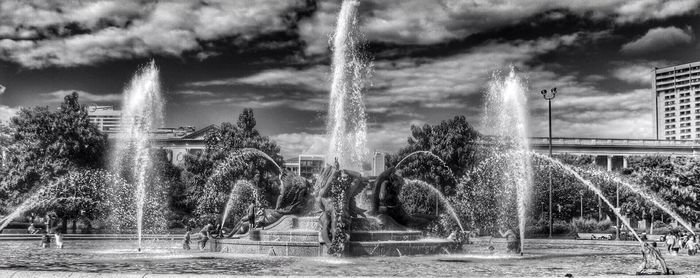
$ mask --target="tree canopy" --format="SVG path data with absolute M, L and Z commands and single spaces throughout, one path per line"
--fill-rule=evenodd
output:
M 212 219 L 222 213 L 232 187 L 237 180 L 246 180 L 254 185 L 259 193 L 257 202 L 264 206 L 269 206 L 275 203 L 275 199 L 279 193 L 277 177 L 280 173 L 268 160 L 257 156 L 236 156 L 244 149 L 250 148 L 259 150 L 272 158 L 278 165 L 283 166 L 283 159 L 280 153 L 280 148 L 266 136 L 261 135 L 255 127 L 256 123 L 253 110 L 246 108 L 240 115 L 236 124 L 225 122 L 217 129 L 207 134 L 205 138 L 205 149 L 204 153 L 187 155 L 183 165 L 182 180 L 186 186 L 187 200 L 190 206 L 196 207 L 195 214 L 201 218 Z
M 49 184 L 70 172 L 80 169 L 93 169 L 102 167 L 103 155 L 106 151 L 106 136 L 99 131 L 97 127 L 89 122 L 86 108 L 79 104 L 79 95 L 74 92 L 65 97 L 63 102 L 58 110 L 52 111 L 47 107 L 22 108 L 11 120 L 9 127 L 4 128 L 5 132 L 10 131 L 12 139 L 5 143 L 10 150 L 5 168 L 0 169 L 0 195 L 7 198 L 0 198 L 0 202 L 3 207 L 13 207 L 41 187 Z M 64 193 L 56 192 L 59 196 Z

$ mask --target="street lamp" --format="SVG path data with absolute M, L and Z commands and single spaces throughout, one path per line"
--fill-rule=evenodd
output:
M 549 128 L 549 153 L 550 159 L 552 156 L 552 122 L 551 105 L 551 101 L 556 95 L 557 91 L 556 87 L 548 91 L 546 90 L 542 90 L 541 93 L 544 99 L 548 101 Z M 552 217 L 552 171 L 550 166 L 549 171 L 549 206 L 548 210 L 549 216 L 549 238 L 553 237 L 552 236 L 552 224 L 553 226 Z

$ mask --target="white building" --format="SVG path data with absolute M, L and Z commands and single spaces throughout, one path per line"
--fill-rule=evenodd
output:
M 121 120 L 122 114 L 120 110 L 115 110 L 113 106 L 106 106 L 90 105 L 92 106 L 87 106 L 88 118 L 90 122 L 98 126 L 99 130 L 109 135 L 110 134 L 118 133 L 122 125 Z
M 654 69 L 654 75 L 652 79 L 653 93 L 655 97 L 655 131 L 657 139 L 674 140 L 685 140 L 700 139 L 700 62 L 693 62 L 680 65 Z
M 377 176 L 379 175 L 386 170 L 386 157 L 385 153 L 381 152 L 375 152 L 373 156 L 372 169 L 372 176 Z

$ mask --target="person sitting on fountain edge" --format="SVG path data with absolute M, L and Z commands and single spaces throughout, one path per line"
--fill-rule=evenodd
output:
M 509 253 L 513 252 L 513 253 L 517 254 L 521 253 L 520 246 L 520 241 L 517 234 L 513 231 L 513 229 L 508 228 L 504 233 L 501 228 L 500 230 L 499 228 L 499 232 L 501 236 L 506 238 L 507 246 L 507 252 Z M 504 228 L 506 227 L 501 227 Z

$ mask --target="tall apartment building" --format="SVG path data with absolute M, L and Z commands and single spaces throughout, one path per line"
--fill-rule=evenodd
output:
M 107 134 L 120 132 L 121 124 L 121 110 L 115 110 L 113 106 L 104 106 L 90 105 L 92 106 L 87 106 L 88 118 L 90 122 L 98 126 L 99 130 Z
M 700 140 L 700 62 L 693 62 L 680 65 L 672 66 L 661 68 L 655 68 L 652 81 L 653 91 L 655 98 L 655 130 L 657 139 L 676 140 Z

